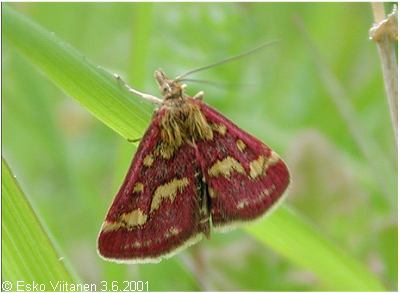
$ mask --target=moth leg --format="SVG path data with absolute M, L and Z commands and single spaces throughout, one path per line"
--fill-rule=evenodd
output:
M 163 102 L 163 100 L 154 96 L 147 94 L 141 92 L 132 88 L 122 79 L 120 75 L 114 73 L 114 76 L 117 80 L 120 83 L 128 89 L 128 91 L 150 102 L 156 104 L 162 104 Z
M 201 91 L 196 94 L 194 94 L 196 95 L 192 98 L 198 100 L 203 100 L 204 94 L 204 93 L 205 92 Z
M 127 141 L 130 143 L 134 143 L 138 142 L 143 138 L 127 138 Z

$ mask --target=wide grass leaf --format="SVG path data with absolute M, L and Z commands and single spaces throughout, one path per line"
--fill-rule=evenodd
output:
M 94 65 L 79 52 L 63 41 L 54 34 L 45 30 L 40 26 L 12 9 L 7 5 L 3 5 L 3 21 L 4 35 L 24 54 L 57 85 L 76 99 L 97 118 L 119 134 L 128 139 L 134 139 L 140 137 L 149 120 L 151 106 L 139 99 L 135 98 L 124 89 L 123 83 L 119 81 L 111 74 L 100 67 Z
M 248 226 L 244 229 L 257 239 L 266 244 L 295 263 L 307 268 L 320 278 L 324 285 L 322 286 L 327 290 L 348 291 L 380 291 L 384 289 L 378 280 L 369 272 L 355 259 L 346 254 L 345 252 L 322 236 L 318 229 L 304 219 L 289 207 L 283 205 L 266 217 L 264 221 Z
M 47 233 L 29 202 L 22 191 L 4 159 L 2 159 L 2 268 L 2 277 L 3 281 L 9 281 L 13 283 L 12 291 L 17 290 L 17 281 L 22 282 L 27 285 L 35 283 L 40 284 L 44 284 L 46 291 L 54 291 L 53 285 L 60 281 L 72 283 L 75 279 L 64 264 L 64 260 L 54 247 Z

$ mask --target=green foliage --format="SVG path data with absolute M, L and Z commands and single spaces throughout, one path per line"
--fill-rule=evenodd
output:
M 258 239 L 270 246 L 275 250 L 285 256 L 292 261 L 313 271 L 323 281 L 327 288 L 333 288 L 339 291 L 352 290 L 356 291 L 383 290 L 379 282 L 362 267 L 358 262 L 351 258 L 343 251 L 319 235 L 318 230 L 313 227 L 289 209 L 282 207 L 273 213 L 265 220 L 261 223 L 256 225 L 250 225 L 245 229 Z
M 393 291 L 397 283 L 397 244 L 396 208 L 392 205 L 396 192 L 396 166 L 386 164 L 395 158 L 394 143 L 375 50 L 366 37 L 370 20 L 368 4 L 331 4 L 223 3 L 162 4 L 37 3 L 15 5 L 18 9 L 48 29 L 42 28 L 7 5 L 3 6 L 5 42 L 3 57 L 5 77 L 3 91 L 5 156 L 12 166 L 59 245 L 84 282 L 138 280 L 149 281 L 149 290 L 383 290 L 372 271 Z M 173 76 L 187 70 L 238 53 L 276 36 L 284 39 L 280 44 L 254 56 L 202 73 L 199 78 L 237 84 L 224 89 L 206 88 L 206 100 L 244 128 L 267 142 L 287 160 L 294 179 L 286 201 L 296 208 L 296 214 L 282 206 L 262 222 L 228 234 L 213 234 L 211 241 L 206 241 L 159 265 L 126 266 L 105 262 L 96 255 L 96 237 L 105 213 L 130 162 L 134 147 L 116 136 L 115 131 L 125 138 L 138 137 L 143 133 L 151 113 L 149 105 L 128 94 L 109 72 L 120 72 L 137 89 L 156 94 L 150 71 L 161 66 Z M 313 53 L 304 45 L 307 41 L 294 19 L 302 21 L 317 49 L 328 62 L 324 65 L 339 85 L 344 88 L 348 105 L 352 110 L 353 118 L 366 134 L 359 140 L 331 97 L 332 93 Z M 359 145 L 369 146 L 376 143 L 381 151 L 373 165 Z M 68 94 L 85 106 L 81 108 L 36 72 L 36 68 Z M 86 109 L 115 132 L 104 127 L 81 109 Z M 197 85 L 190 85 L 189 91 L 194 93 L 201 88 Z M 255 243 L 245 230 L 261 241 Z M 384 169 L 385 178 L 374 176 Z M 105 70 L 92 64 L 112 69 Z M 144 90 L 151 84 L 152 90 Z
M 140 136 L 140 132 L 146 126 L 149 116 L 137 99 L 134 100 L 125 92 L 125 98 L 120 98 L 124 93 L 121 89 L 124 85 L 118 82 L 116 78 L 102 69 L 91 64 L 85 57 L 53 34 L 44 30 L 39 26 L 5 6 L 5 36 L 35 64 L 53 81 L 70 95 L 74 97 L 98 118 L 111 128 L 125 137 L 133 139 L 132 135 Z
M 12 282 L 11 291 L 26 290 L 30 291 L 35 289 L 28 289 L 32 282 L 36 282 L 45 286 L 46 291 L 52 291 L 56 290 L 51 286 L 56 286 L 58 281 L 72 282 L 77 280 L 71 276 L 64 263 L 64 258 L 55 249 L 49 237 L 49 233 L 44 229 L 38 218 L 27 199 L 21 190 L 11 172 L 6 162 L 2 158 L 2 205 L 3 209 L 2 222 L 2 265 L 4 268 L 2 275 L 2 280 Z

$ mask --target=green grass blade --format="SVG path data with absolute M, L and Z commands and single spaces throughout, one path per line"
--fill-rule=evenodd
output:
M 325 238 L 318 232 L 317 228 L 313 226 L 296 213 L 286 206 L 282 205 L 264 220 L 253 225 L 246 226 L 245 230 L 247 231 L 257 239 L 266 244 L 295 263 L 312 271 L 322 280 L 327 289 L 333 289 L 339 291 L 384 291 L 384 288 L 377 279 L 358 262 Z
M 9 281 L 13 282 L 13 291 L 16 291 L 16 281 L 22 281 L 26 284 L 34 282 L 40 283 L 46 285 L 46 291 L 53 291 L 50 281 L 54 284 L 58 281 L 74 282 L 74 279 L 67 269 L 64 263 L 53 246 L 49 237 L 40 222 L 30 204 L 17 183 L 4 159 L 2 159 L 2 236 L 2 276 L 4 281 Z
M 136 99 L 120 88 L 113 78 L 88 62 L 84 57 L 54 36 L 16 12 L 5 6 L 3 13 L 3 24 L 5 35 L 25 56 L 34 63 L 51 79 L 67 92 L 78 100 L 99 119 L 124 137 L 130 138 L 134 135 L 139 136 L 145 128 L 150 114 L 150 109 L 142 104 Z M 342 251 L 319 234 L 316 229 L 309 225 L 300 217 L 281 206 L 263 222 L 245 229 L 266 245 L 267 244 L 296 264 L 311 270 L 323 281 L 329 290 L 350 290 L 380 291 L 384 290 L 378 279 L 374 276 L 355 259 Z
M 151 106 L 141 100 L 134 97 L 108 72 L 94 65 L 80 53 L 53 34 L 45 30 L 37 24 L 15 11 L 7 5 L 3 5 L 3 28 L 4 35 L 12 43 L 55 83 L 67 93 L 76 99 L 99 120 L 124 137 L 132 139 L 140 137 L 149 120 Z

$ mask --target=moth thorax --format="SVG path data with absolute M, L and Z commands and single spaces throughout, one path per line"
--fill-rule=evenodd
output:
M 167 108 L 165 113 L 161 120 L 161 138 L 163 142 L 164 154 L 162 149 L 161 152 L 164 157 L 168 157 L 184 143 L 200 140 L 209 140 L 213 139 L 213 134 L 211 126 L 207 122 L 199 107 L 198 106 L 187 101 L 186 101 L 177 106 Z

